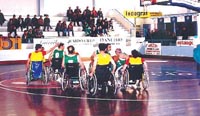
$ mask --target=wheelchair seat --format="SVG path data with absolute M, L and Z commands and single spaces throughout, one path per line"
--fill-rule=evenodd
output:
M 30 68 L 31 74 L 31 78 L 34 79 L 38 79 L 42 78 L 43 64 L 43 62 L 41 61 L 32 61 L 31 64 L 31 70 Z
M 52 63 L 51 67 L 53 68 L 54 72 L 56 72 L 56 69 L 61 70 L 62 66 L 61 67 L 62 63 L 62 58 L 54 58 L 52 59 Z
M 129 65 L 128 69 L 129 73 L 129 79 L 133 81 L 137 80 L 141 80 L 142 78 L 142 76 L 144 72 L 143 65 L 142 64 L 140 65 Z
M 65 65 L 66 71 L 65 73 L 70 77 L 78 77 L 79 75 L 79 63 L 68 63 Z

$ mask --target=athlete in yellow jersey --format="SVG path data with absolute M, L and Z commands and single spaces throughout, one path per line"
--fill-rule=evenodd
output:
M 35 78 L 40 78 L 41 75 L 41 70 L 42 70 L 42 68 L 37 68 L 37 67 L 42 67 L 43 64 L 44 58 L 45 55 L 53 51 L 59 44 L 54 45 L 52 48 L 49 49 L 49 50 L 45 51 L 42 50 L 42 45 L 41 44 L 36 44 L 36 46 L 35 46 L 35 51 L 29 54 L 28 59 L 26 65 L 27 72 L 29 69 L 30 68 L 30 64 L 32 66 L 31 69 L 33 69 L 34 68 L 34 70 L 37 68 L 37 70 L 35 70 L 40 72 L 36 72 L 34 71 L 36 77 Z M 32 66 L 32 65 L 35 65 L 35 66 Z M 38 74 L 37 73 L 38 73 Z
M 116 70 L 116 65 L 114 61 L 111 56 L 107 53 L 106 54 L 107 45 L 103 43 L 100 43 L 99 46 L 99 50 L 100 50 L 99 54 L 98 54 L 94 57 L 94 61 L 90 75 L 91 76 L 95 73 L 97 77 L 97 80 L 98 84 L 104 84 L 102 83 L 108 81 L 109 74 L 112 73 L 114 74 L 115 68 Z M 110 70 L 110 66 L 109 64 L 111 63 L 113 65 L 111 73 Z
M 144 60 L 141 55 L 137 50 L 132 50 L 131 52 L 131 56 L 129 56 L 129 57 L 126 61 L 123 67 L 122 71 L 124 71 L 128 66 L 129 76 L 129 82 L 137 83 L 135 84 L 137 85 L 141 82 L 138 82 L 142 79 L 142 75 L 144 72 L 144 67 L 143 69 Z

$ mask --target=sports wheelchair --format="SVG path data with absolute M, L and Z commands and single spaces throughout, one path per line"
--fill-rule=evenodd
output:
M 43 61 L 31 61 L 30 66 L 26 74 L 26 84 L 29 85 L 31 81 L 37 80 L 41 79 L 39 80 L 42 80 L 42 82 L 45 86 L 48 82 L 47 70 L 43 65 Z
M 134 85 L 137 87 L 136 88 L 134 86 L 131 87 L 134 87 L 135 89 L 140 89 L 142 87 L 145 91 L 149 86 L 149 77 L 148 72 L 143 69 L 143 65 L 138 69 L 138 67 L 133 65 L 131 65 L 127 67 L 124 71 L 123 73 L 122 70 L 123 66 L 118 67 L 115 72 L 115 76 L 117 81 L 117 86 L 120 87 L 124 87 L 126 88 L 132 85 Z M 130 79 L 132 77 L 130 76 L 138 76 L 142 77 L 139 79 L 139 77 L 137 77 L 135 80 L 134 78 Z M 136 83 L 136 81 L 137 80 L 139 80 L 139 83 Z M 142 70 L 142 72 L 140 71 L 139 70 Z M 136 86 L 135 84 L 137 84 Z M 139 73 L 141 74 L 138 74 Z
M 63 91 L 64 91 L 69 88 L 73 88 L 78 87 L 83 91 L 88 91 L 89 87 L 95 88 L 96 86 L 96 80 L 95 78 L 91 78 L 88 76 L 86 68 L 82 69 L 80 68 L 79 63 L 67 63 L 65 66 L 64 72 L 63 72 L 61 80 L 61 87 Z M 95 90 L 94 88 L 93 90 Z
M 48 81 L 54 81 L 62 77 L 63 70 L 61 65 L 62 63 L 62 58 L 54 58 L 51 60 L 51 64 L 48 68 L 47 66 Z
M 108 70 L 104 70 L 105 68 L 105 67 L 99 70 L 97 70 L 98 69 L 98 65 L 96 70 L 95 72 L 92 77 L 89 77 L 94 81 L 96 80 L 97 82 L 94 84 L 92 84 L 94 83 L 89 82 L 89 93 L 94 96 L 94 95 L 101 94 L 105 95 L 106 94 L 112 94 L 112 95 L 116 94 L 117 88 L 116 84 L 116 80 L 114 76 L 109 69 Z M 91 84 L 95 85 L 91 87 L 90 86 Z M 106 66 L 106 68 L 110 68 L 109 66 Z M 96 84 L 95 86 L 96 83 L 97 85 Z

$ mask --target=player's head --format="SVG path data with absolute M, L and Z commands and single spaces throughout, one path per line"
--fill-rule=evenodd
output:
M 102 51 L 106 51 L 107 47 L 108 46 L 104 43 L 99 43 L 99 50 Z
M 74 46 L 70 45 L 67 47 L 67 49 L 69 54 L 73 54 L 75 50 Z
M 135 57 L 141 57 L 142 56 L 141 53 L 134 49 L 134 50 L 131 51 L 132 56 Z
M 35 50 L 37 50 L 42 49 L 42 45 L 40 44 L 36 44 L 35 46 Z
M 58 46 L 59 49 L 64 49 L 64 43 L 60 43 Z
M 107 45 L 107 52 L 111 51 L 112 46 L 111 45 L 110 43 L 105 44 Z
M 117 56 L 118 55 L 122 53 L 122 51 L 120 48 L 116 48 L 115 52 Z

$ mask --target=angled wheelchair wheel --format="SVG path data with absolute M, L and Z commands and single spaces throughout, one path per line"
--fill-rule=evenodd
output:
M 108 84 L 107 82 L 108 88 L 108 92 L 111 94 L 116 94 L 117 88 L 117 81 L 114 75 L 111 73 L 109 77 Z
M 148 72 L 145 71 L 142 76 L 142 85 L 143 89 L 145 89 L 146 90 L 149 86 L 149 77 Z
M 87 71 L 84 69 L 79 69 L 79 81 L 81 90 L 83 91 L 87 90 Z
M 47 67 L 48 80 L 49 81 L 54 81 L 55 79 L 55 74 L 54 76 L 55 73 L 52 67 Z
M 123 80 L 122 85 L 123 87 L 127 87 L 129 84 L 129 72 L 126 68 L 124 72 L 122 75 L 122 82 Z
M 31 71 L 29 70 L 26 74 L 26 85 L 29 86 L 31 79 Z
M 44 85 L 47 85 L 48 83 L 48 75 L 46 67 L 43 69 L 42 76 L 42 81 Z
M 123 66 L 121 66 L 117 68 L 114 75 L 116 79 L 117 86 L 120 87 L 121 87 L 121 86 L 123 82 L 123 78 L 122 73 L 121 69 L 122 71 Z
M 92 77 L 88 76 L 87 77 L 87 84 L 88 82 L 87 87 L 88 85 L 87 89 L 88 87 L 88 91 L 91 96 L 95 96 L 97 92 L 97 79 L 95 73 Z
M 61 83 L 61 87 L 62 91 L 64 91 L 68 88 L 70 87 L 70 78 L 67 74 L 63 73 L 65 74 L 62 74 Z

